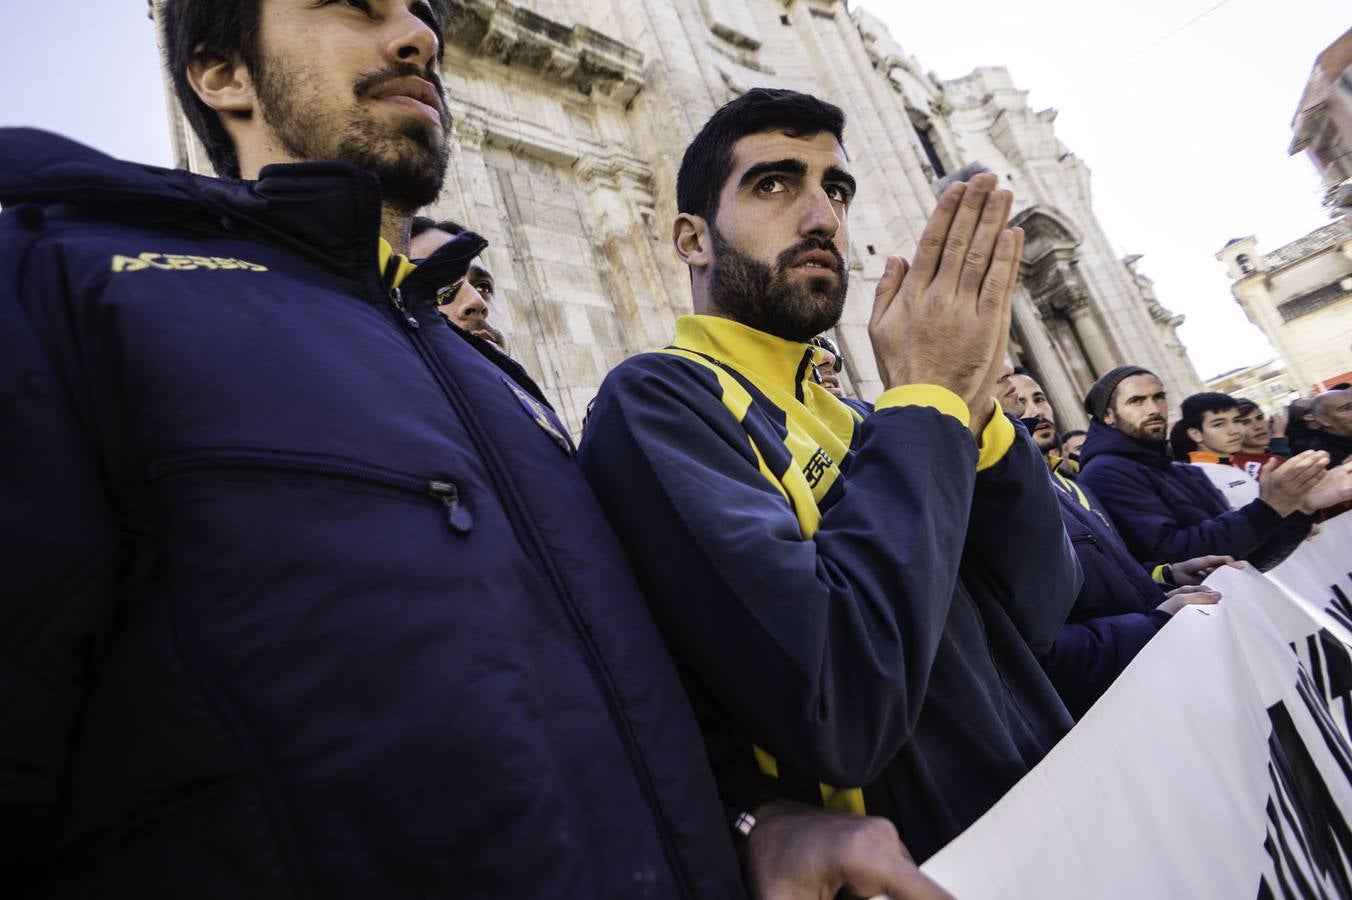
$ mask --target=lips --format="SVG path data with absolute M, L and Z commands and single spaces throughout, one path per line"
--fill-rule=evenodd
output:
M 812 250 L 798 256 L 792 262 L 789 268 L 799 268 L 820 269 L 835 272 L 839 270 L 839 264 L 835 255 L 825 250 Z
M 388 80 L 379 84 L 370 91 L 369 95 L 372 99 L 383 100 L 410 100 L 428 108 L 434 117 L 439 121 L 442 113 L 441 99 L 435 87 L 424 79 L 414 76 L 406 76 Z

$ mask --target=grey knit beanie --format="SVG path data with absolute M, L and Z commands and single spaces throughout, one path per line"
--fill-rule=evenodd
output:
M 1085 411 L 1094 418 L 1103 421 L 1112 399 L 1114 393 L 1121 381 L 1136 374 L 1155 374 L 1144 367 L 1133 365 L 1124 365 L 1113 369 L 1099 378 L 1091 387 L 1084 400 Z

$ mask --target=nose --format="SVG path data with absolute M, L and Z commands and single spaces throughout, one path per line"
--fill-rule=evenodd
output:
M 480 293 L 471 285 L 467 283 L 462 287 L 458 297 L 456 318 L 459 324 L 468 329 L 469 324 L 476 324 L 486 319 L 489 311 L 487 304 Z
M 403 62 L 427 64 L 435 60 L 441 37 L 428 23 L 414 13 L 400 0 L 390 4 L 391 10 L 388 21 L 390 35 L 386 49 L 386 56 L 392 62 Z
M 841 220 L 833 203 L 823 189 L 807 190 L 803 196 L 803 208 L 800 216 L 799 229 L 801 237 L 821 237 L 829 240 L 834 237 L 841 227 Z

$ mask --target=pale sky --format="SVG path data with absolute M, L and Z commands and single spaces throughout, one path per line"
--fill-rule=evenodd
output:
M 911 0 L 865 0 L 862 4 L 888 23 L 897 42 L 943 79 L 961 76 L 980 65 L 1005 65 L 1036 108 L 1055 107 L 1061 140 L 1092 168 L 1095 210 L 1118 253 L 1143 253 L 1139 271 L 1153 279 L 1163 304 L 1188 318 L 1180 332 L 1202 378 L 1275 356 L 1260 332 L 1248 324 L 1229 292 L 1229 284 L 1214 254 L 1231 237 L 1254 234 L 1266 252 L 1328 222 L 1315 173 L 1305 157 L 1287 157 L 1292 115 L 1316 55 L 1352 24 L 1352 5 L 1343 0 L 1136 0 L 1131 5 L 1091 0 L 973 0 L 920 4 Z M 0 124 L 36 125 L 74 137 L 116 156 L 163 165 L 173 164 L 154 35 L 145 0 L 6 0 L 0 37 Z
M 982 65 L 1004 65 L 1035 109 L 1056 108 L 1058 137 L 1091 169 L 1094 209 L 1118 255 L 1143 254 L 1137 270 L 1153 280 L 1160 301 L 1188 319 L 1179 332 L 1202 379 L 1277 356 L 1260 331 L 1249 323 L 1230 293 L 1229 281 L 1214 255 L 1230 238 L 1255 234 L 1261 251 L 1269 252 L 1330 221 L 1320 203 L 1323 191 L 1306 156 L 1289 157 L 1290 123 L 1316 56 L 1352 24 L 1350 0 L 1139 0 L 1127 4 L 1098 0 L 975 0 L 918 4 L 909 0 L 863 0 L 862 5 L 888 24 L 894 38 L 928 70 L 943 78 L 957 78 Z

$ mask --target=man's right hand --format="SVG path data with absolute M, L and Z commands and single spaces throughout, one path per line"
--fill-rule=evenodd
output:
M 952 900 L 952 896 L 920 871 L 902 843 L 893 824 L 887 819 L 836 812 L 787 801 L 771 801 L 755 809 L 756 823 L 749 834 L 744 852 L 744 867 L 752 896 L 758 900 L 833 900 L 842 889 L 854 896 L 867 898 L 883 895 L 893 900 Z
M 1217 603 L 1222 599 L 1222 595 L 1219 591 L 1203 586 L 1184 586 L 1169 592 L 1163 602 L 1156 609 L 1172 616 L 1187 605 L 1208 605 Z
M 1278 467 L 1276 459 L 1269 459 L 1260 472 L 1259 477 L 1260 498 L 1282 516 L 1286 517 L 1302 509 L 1307 496 L 1323 479 L 1330 458 L 1326 452 L 1310 450 L 1294 456 Z
M 1000 372 L 1009 330 L 1012 294 L 1017 279 L 1023 242 L 1023 230 L 1006 228 L 1013 193 L 995 189 L 999 179 L 984 173 L 973 178 L 970 184 L 958 183 L 944 191 L 920 239 L 913 265 L 892 257 L 876 290 L 869 333 L 885 388 L 908 384 L 935 384 L 954 391 L 983 423 L 989 418 L 994 382 Z

